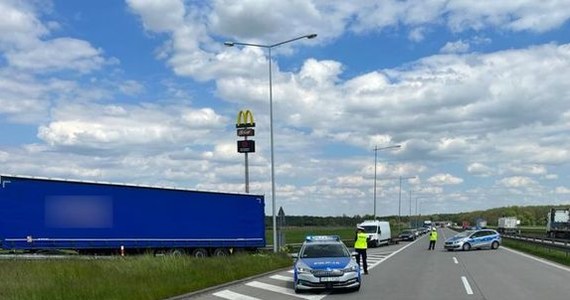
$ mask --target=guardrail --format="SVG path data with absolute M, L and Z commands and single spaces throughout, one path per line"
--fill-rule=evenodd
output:
M 501 237 L 503 238 L 522 241 L 533 244 L 541 246 L 548 248 L 560 250 L 565 251 L 567 257 L 570 251 L 570 241 L 568 240 L 558 239 L 543 237 L 530 236 L 512 235 L 508 235 L 502 234 Z

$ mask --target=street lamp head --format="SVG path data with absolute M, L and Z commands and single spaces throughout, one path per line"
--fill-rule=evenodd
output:
M 308 39 L 312 39 L 317 37 L 317 34 L 313 33 L 314 34 L 310 34 L 306 36 Z
M 224 42 L 224 46 L 225 45 L 229 47 L 232 47 L 236 44 L 233 42 L 228 41 Z

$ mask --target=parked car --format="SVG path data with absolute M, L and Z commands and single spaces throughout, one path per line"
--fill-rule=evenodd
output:
M 352 254 L 341 240 L 339 236 L 307 236 L 298 254 L 292 256 L 296 259 L 294 266 L 294 289 L 296 293 L 304 290 L 321 289 L 352 289 L 356 291 L 360 289 L 362 280 L 359 266 L 352 257 Z
M 399 237 L 400 240 L 403 240 L 412 241 L 416 239 L 416 234 L 411 230 L 405 230 L 401 232 L 398 237 Z
M 467 251 L 471 249 L 479 249 L 484 248 L 497 249 L 502 242 L 500 234 L 497 231 L 489 229 L 482 229 L 480 230 L 473 230 L 461 232 L 450 238 L 445 241 L 444 248 L 450 251 L 462 249 L 461 250 Z

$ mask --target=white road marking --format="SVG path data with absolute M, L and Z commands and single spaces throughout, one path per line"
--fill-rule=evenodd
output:
M 294 272 L 293 268 L 292 270 L 286 271 L 289 273 L 294 273 Z
M 464 276 L 462 276 L 461 279 L 465 288 L 466 292 L 468 295 L 472 295 L 473 293 L 473 291 L 466 277 Z
M 369 265 L 368 269 L 370 270 L 372 269 L 383 262 L 387 260 L 394 255 L 405 249 L 420 240 L 421 239 L 416 239 L 416 240 L 399 249 L 398 250 L 393 252 L 387 256 L 383 259 L 371 265 Z
M 327 296 L 327 294 L 321 295 L 302 295 L 296 294 L 290 289 L 279 286 L 277 286 L 260 282 L 256 281 L 246 283 L 247 287 L 248 286 L 262 289 L 290 296 L 304 299 L 313 300 L 318 300 L 322 299 Z
M 458 264 L 458 261 L 456 257 L 453 257 L 453 260 L 455 264 Z
M 293 282 L 293 278 L 291 277 L 279 275 L 274 275 L 269 277 L 272 279 L 280 280 L 282 281 Z
M 534 260 L 542 263 L 559 269 L 565 271 L 570 272 L 570 268 L 559 265 L 540 258 L 535 257 L 509 248 L 503 246 L 502 248 L 504 249 L 520 255 Z
M 241 294 L 233 292 L 229 290 L 224 290 L 213 294 L 214 296 L 225 299 L 236 300 L 261 300 L 261 299 Z

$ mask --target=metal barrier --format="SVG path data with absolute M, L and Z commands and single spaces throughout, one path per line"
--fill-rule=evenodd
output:
M 501 235 L 502 238 L 507 239 L 523 241 L 528 243 L 553 249 L 561 250 L 565 252 L 568 257 L 570 250 L 570 241 L 568 240 L 558 239 L 543 237 L 528 236 L 514 235 Z

